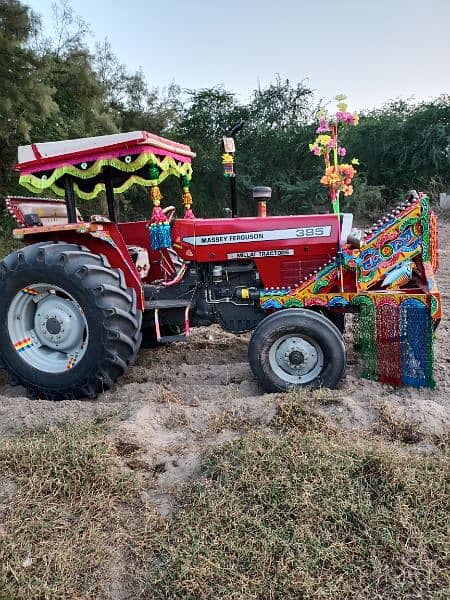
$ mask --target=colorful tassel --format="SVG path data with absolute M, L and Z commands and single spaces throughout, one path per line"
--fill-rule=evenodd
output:
M 158 186 L 157 185 L 150 188 L 150 199 L 156 207 L 156 203 L 160 203 L 160 202 L 163 198 L 163 197 Z
M 375 306 L 371 299 L 365 296 L 358 296 L 351 303 L 360 306 L 360 312 L 356 315 L 354 335 L 356 348 L 361 352 L 362 360 L 362 371 L 361 376 L 366 379 L 377 380 L 376 332 L 375 313 Z
M 415 299 L 409 299 L 402 302 L 400 310 L 400 338 L 402 361 L 402 383 L 416 387 L 428 386 L 433 388 L 435 385 L 433 377 L 433 352 L 432 343 L 433 329 L 429 309 L 425 304 Z
M 378 381 L 397 386 L 401 384 L 401 377 L 402 373 L 401 362 L 401 354 L 399 324 L 399 307 L 396 301 L 391 298 L 387 298 L 377 303 L 376 308 L 376 341 Z
M 172 244 L 170 225 L 163 210 L 160 205 L 160 202 L 163 197 L 157 185 L 150 188 L 150 198 L 153 203 L 153 209 L 150 228 L 150 236 L 151 248 L 155 251 L 164 248 L 170 248 Z
M 151 247 L 153 251 L 159 250 L 163 248 L 170 248 L 172 244 L 171 239 L 171 232 L 169 222 L 163 223 L 152 223 L 150 227 L 150 235 Z
M 193 202 L 191 194 L 188 186 L 184 186 L 183 188 L 182 195 L 182 201 L 184 205 L 185 209 L 185 212 L 183 218 L 188 219 L 195 219 L 195 216 L 191 208 L 191 206 Z

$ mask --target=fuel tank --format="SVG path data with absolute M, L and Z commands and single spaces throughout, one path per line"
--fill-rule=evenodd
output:
M 172 228 L 172 239 L 174 248 L 182 259 L 187 261 L 221 263 L 233 260 L 254 261 L 264 287 L 296 287 L 302 279 L 336 256 L 340 230 L 338 216 L 330 214 L 319 215 L 277 216 L 263 218 L 253 217 L 206 219 L 177 219 Z

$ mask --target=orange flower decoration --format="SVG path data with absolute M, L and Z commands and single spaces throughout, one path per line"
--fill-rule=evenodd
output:
M 357 159 L 352 159 L 351 164 L 343 163 L 339 165 L 339 159 L 346 155 L 346 149 L 339 146 L 338 139 L 338 131 L 341 125 L 357 125 L 358 121 L 358 116 L 354 113 L 347 112 L 347 105 L 344 101 L 346 96 L 340 95 L 336 96 L 338 111 L 333 119 L 330 119 L 323 110 L 319 111 L 318 116 L 320 120 L 319 128 L 317 130 L 318 135 L 313 143 L 309 145 L 310 149 L 315 155 L 323 157 L 325 164 L 325 172 L 320 181 L 324 186 L 329 188 L 330 197 L 332 202 L 333 210 L 336 214 L 340 212 L 339 203 L 339 196 L 341 192 L 346 196 L 350 196 L 353 192 L 352 180 L 356 173 L 353 164 L 359 164 Z

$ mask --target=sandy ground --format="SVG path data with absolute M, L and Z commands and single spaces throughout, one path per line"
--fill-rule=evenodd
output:
M 233 336 L 213 326 L 195 331 L 188 344 L 176 344 L 155 350 L 141 350 L 135 365 L 116 387 L 93 401 L 72 401 L 54 402 L 26 399 L 23 388 L 0 384 L 0 435 L 12 435 L 21 428 L 51 425 L 64 421 L 82 422 L 112 416 L 112 435 L 128 467 L 151 473 L 154 484 L 148 488 L 149 499 L 155 501 L 163 514 L 170 511 L 169 493 L 174 485 L 190 476 L 197 470 L 202 450 L 208 446 L 222 443 L 238 436 L 250 425 L 264 428 L 276 412 L 277 395 L 264 394 L 253 377 L 247 361 L 247 336 Z M 372 429 L 378 420 L 380 407 L 388 408 L 398 421 L 415 422 L 417 429 L 425 435 L 440 435 L 450 429 L 450 376 L 449 317 L 446 311 L 450 298 L 450 224 L 443 221 L 440 225 L 440 268 L 438 280 L 443 299 L 444 317 L 436 333 L 435 354 L 436 390 L 394 387 L 359 379 L 358 357 L 349 350 L 347 371 L 342 386 L 318 406 L 337 427 L 361 432 Z

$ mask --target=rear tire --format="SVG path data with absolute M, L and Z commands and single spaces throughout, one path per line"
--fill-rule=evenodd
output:
M 331 321 L 322 315 L 309 310 L 292 308 L 282 310 L 263 319 L 253 333 L 248 350 L 249 360 L 253 373 L 267 392 L 282 392 L 294 387 L 320 387 L 335 388 L 340 381 L 345 370 L 345 348 L 341 333 Z
M 127 287 L 121 269 L 112 269 L 104 256 L 91 253 L 84 248 L 73 244 L 46 242 L 28 246 L 7 256 L 0 264 L 0 349 L 1 365 L 9 374 L 12 380 L 26 387 L 30 396 L 53 400 L 88 397 L 95 398 L 98 393 L 107 389 L 125 373 L 133 362 L 140 345 L 142 313 L 136 309 L 136 296 L 134 290 Z

